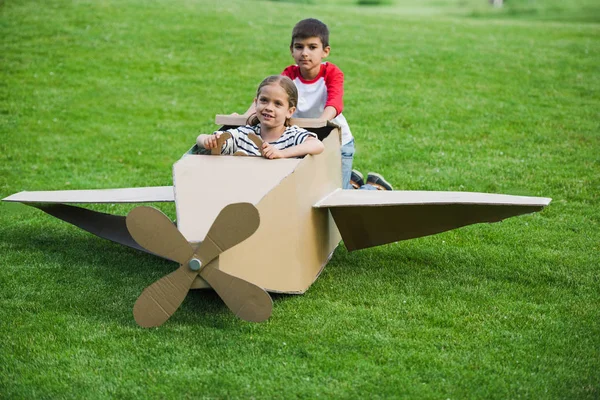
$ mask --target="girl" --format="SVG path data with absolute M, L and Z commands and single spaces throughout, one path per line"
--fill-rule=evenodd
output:
M 227 130 L 233 136 L 226 141 L 221 150 L 221 154 L 232 154 L 242 149 L 248 155 L 262 156 L 269 159 L 301 157 L 310 154 L 315 155 L 323 152 L 324 146 L 315 134 L 297 126 L 289 126 L 289 120 L 295 111 L 298 100 L 298 93 L 295 85 L 290 78 L 278 75 L 272 75 L 263 80 L 259 86 L 254 100 L 255 112 L 249 119 L 249 125 Z M 197 142 L 199 148 L 212 149 L 217 146 L 217 140 L 222 132 L 218 131 L 211 135 L 204 134 L 198 135 Z M 264 141 L 260 149 L 248 136 L 249 133 L 255 133 Z

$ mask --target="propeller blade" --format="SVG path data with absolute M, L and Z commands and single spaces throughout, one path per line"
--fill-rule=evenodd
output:
M 207 265 L 221 253 L 238 244 L 252 235 L 257 229 L 260 223 L 260 219 L 258 211 L 255 206 L 249 203 L 234 203 L 226 206 L 221 211 L 210 228 L 205 238 L 196 251 L 203 265 Z
M 178 262 L 185 265 L 195 252 L 192 247 L 169 218 L 159 210 L 155 208 L 146 206 L 140 206 L 135 208 L 127 215 L 126 220 L 127 228 L 131 235 L 138 244 L 148 250 L 158 255 Z
M 206 280 L 222 299 L 228 307 L 235 315 L 244 320 L 252 322 L 261 322 L 269 318 L 272 312 L 272 300 L 269 294 L 263 289 L 249 282 L 226 273 L 215 268 L 211 265 L 201 270 L 200 274 L 202 278 Z
M 135 303 L 133 310 L 134 317 L 137 323 L 143 327 L 153 327 L 158 326 L 165 322 L 179 307 L 185 298 L 198 272 L 190 269 L 186 263 L 170 274 L 157 281 L 145 289 Z
M 248 136 L 249 139 L 257 146 L 259 151 L 262 156 L 263 153 L 262 148 L 263 142 L 262 138 L 261 138 L 257 135 L 253 133 L 249 133 Z
M 217 292 L 229 307 L 242 319 L 261 321 L 271 316 L 272 302 L 269 295 L 261 288 L 220 271 L 208 264 L 224 251 L 243 241 L 255 232 L 260 222 L 258 210 L 251 203 L 234 203 L 225 207 L 216 218 L 203 241 L 196 252 L 166 215 L 154 208 L 142 206 L 131 211 L 126 218 L 127 227 L 134 239 L 143 247 L 161 256 L 178 261 L 181 265 L 177 270 L 157 281 L 144 290 L 134 305 L 134 318 L 139 325 L 145 327 L 154 327 L 162 324 L 176 311 L 185 298 L 194 280 L 198 274 L 198 270 L 192 268 L 191 258 L 197 256 L 199 260 L 192 260 L 203 276 L 206 269 L 206 280 Z
M 229 139 L 233 137 L 232 136 L 230 132 L 223 132 L 219 137 L 217 140 L 217 143 L 216 147 L 211 150 L 211 155 L 221 155 L 222 148 L 224 143 Z
M 248 137 L 259 149 L 261 149 L 263 142 L 262 138 L 257 135 L 254 133 L 250 133 L 249 132 Z

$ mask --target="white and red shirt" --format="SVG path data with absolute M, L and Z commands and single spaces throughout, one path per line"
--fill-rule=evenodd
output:
M 286 68 L 281 74 L 293 80 L 298 90 L 299 97 L 297 109 L 293 116 L 299 118 L 316 118 L 320 117 L 324 109 L 328 106 L 334 107 L 337 111 L 337 116 L 331 121 L 341 126 L 342 130 L 342 145 L 351 141 L 353 137 L 346 120 L 342 114 L 343 106 L 343 90 L 344 76 L 342 71 L 335 65 L 325 61 L 321 66 L 319 73 L 313 80 L 307 80 L 302 77 L 299 66 L 293 65 Z

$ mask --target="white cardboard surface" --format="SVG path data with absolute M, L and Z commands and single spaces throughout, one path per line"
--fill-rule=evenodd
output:
M 470 192 L 417 191 L 380 191 L 358 190 L 337 190 L 316 203 L 315 207 L 319 208 L 328 207 L 361 206 L 365 207 L 374 206 L 407 205 L 444 204 L 477 204 L 500 205 L 547 206 L 550 202 L 550 198 L 519 196 Z
M 190 155 L 177 162 L 173 169 L 178 228 L 187 240 L 193 243 L 202 242 L 214 220 L 224 207 L 232 203 L 247 202 L 255 205 L 287 176 L 291 174 L 302 160 L 294 159 L 269 160 L 261 157 L 246 157 L 195 155 Z
M 117 189 L 77 190 L 45 191 L 25 191 L 14 194 L 3 199 L 2 201 L 28 203 L 131 203 L 154 202 L 174 202 L 174 196 L 173 186 L 161 186 L 159 187 L 125 188 Z

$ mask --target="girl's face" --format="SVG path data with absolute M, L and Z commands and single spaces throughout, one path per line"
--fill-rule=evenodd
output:
M 285 90 L 277 83 L 272 83 L 261 88 L 257 98 L 255 100 L 255 106 L 257 117 L 263 128 L 276 128 L 284 126 L 286 119 L 291 117 L 295 110 L 295 107 L 289 107 L 289 97 Z

